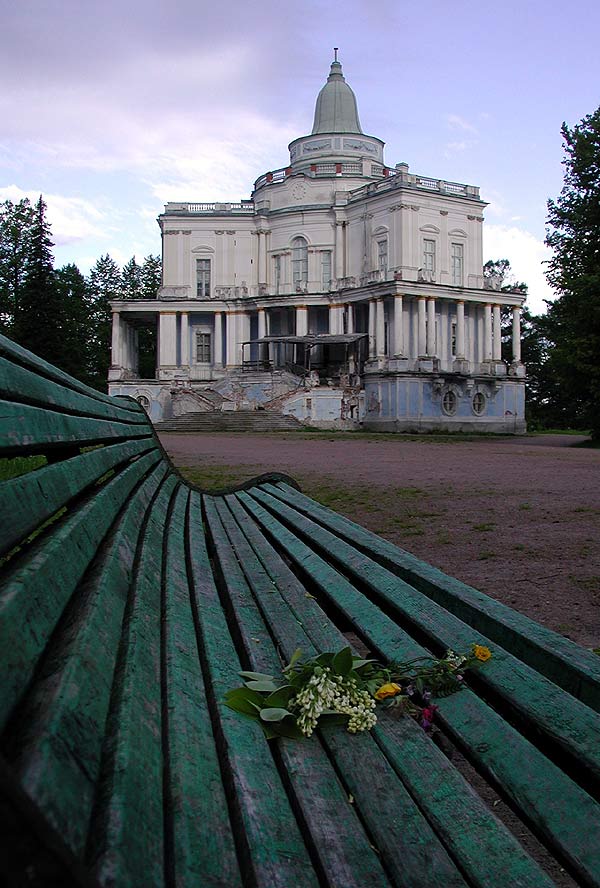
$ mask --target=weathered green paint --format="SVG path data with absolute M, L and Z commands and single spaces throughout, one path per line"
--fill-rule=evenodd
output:
M 12 363 L 0 356 L 0 396 L 7 400 L 63 411 L 81 416 L 114 419 L 131 423 L 148 424 L 148 417 L 140 406 L 136 407 L 135 402 L 130 406 L 121 405 L 116 401 L 112 400 L 108 402 L 102 398 L 82 393 L 68 386 L 49 380 L 30 370 Z
M 435 568 L 357 524 L 317 503 L 290 486 L 282 483 L 276 486 L 264 486 L 266 490 L 322 525 L 393 572 L 491 640 L 500 644 L 514 655 L 593 708 L 600 710 L 600 659 L 589 651 L 494 599 Z
M 150 438 L 117 443 L 79 455 L 60 463 L 49 465 L 0 484 L 0 525 L 3 529 L 0 545 L 0 556 L 21 542 L 62 507 L 109 471 L 152 449 L 154 445 Z M 156 451 L 157 458 L 161 455 Z
M 38 824 L 83 885 L 263 888 L 473 886 L 548 886 L 549 880 L 414 721 L 382 715 L 373 733 L 354 737 L 328 726 L 307 741 L 267 743 L 258 725 L 229 710 L 222 701 L 243 667 L 276 673 L 297 646 L 307 654 L 344 647 L 348 625 L 380 658 L 405 659 L 428 653 L 415 639 L 424 638 L 434 651 L 486 641 L 495 653 L 472 688 L 439 701 L 439 724 L 508 800 L 580 884 L 600 887 L 600 807 L 588 792 L 600 776 L 599 716 L 564 690 L 600 710 L 600 660 L 303 496 L 282 476 L 264 476 L 243 492 L 202 498 L 179 480 L 161 450 L 140 405 L 97 393 L 0 336 L 0 454 L 48 456 L 49 465 L 0 486 L 0 551 L 7 552 L 66 505 L 67 511 L 6 562 L 0 582 L 0 775 L 13 801 Z M 567 760 L 575 764 L 580 786 L 562 771 Z M 79 448 L 97 442 L 105 447 L 80 455 Z
M 585 764 L 600 786 L 600 715 L 578 701 L 486 637 L 475 633 L 471 627 L 429 599 L 424 608 L 422 594 L 385 568 L 330 532 L 262 490 L 256 490 L 252 495 L 293 526 L 295 531 L 311 541 L 311 547 L 320 552 L 369 589 L 375 601 L 401 625 L 411 624 L 424 633 L 439 650 L 467 650 L 473 642 L 489 645 L 495 653 L 479 676 L 480 681 L 502 696 L 511 708 L 528 721 L 535 720 L 535 730 L 545 732 L 552 741 L 560 745 L 564 753 Z
M 582 789 L 470 690 L 439 701 L 439 719 L 451 732 L 478 765 L 498 781 L 519 807 L 523 815 L 552 846 L 557 846 L 589 884 L 600 884 L 600 848 L 588 839 L 590 832 L 600 835 L 600 806 Z M 308 573 L 324 595 L 332 600 L 374 651 L 387 659 L 407 660 L 430 653 L 419 645 L 394 621 L 300 539 L 257 502 L 270 499 L 261 491 L 237 495 L 257 519 L 282 546 L 288 556 Z M 565 805 L 571 814 L 565 819 Z M 286 512 L 290 524 L 291 516 Z
M 174 477 L 168 476 L 153 503 L 144 531 L 126 612 L 104 744 L 102 769 L 97 804 L 89 834 L 87 860 L 101 883 L 126 888 L 166 885 L 164 829 L 161 669 L 161 582 L 163 546 L 168 506 L 176 485 Z
M 59 384 L 72 390 L 83 394 L 97 402 L 108 405 L 114 409 L 117 406 L 125 406 L 124 401 L 119 401 L 82 383 L 58 368 L 40 358 L 8 338 L 0 334 L 0 355 L 12 363 L 16 368 L 23 367 L 31 370 L 42 378 Z M 145 415 L 143 408 L 134 401 L 130 401 L 126 408 L 141 415 Z
M 18 557 L 11 561 L 0 584 L 0 650 L 2 654 L 3 679 L 0 683 L 0 727 L 4 726 L 13 707 L 31 679 L 35 667 L 64 609 L 117 514 L 136 485 L 157 461 L 156 454 L 150 453 L 133 463 L 99 490 L 97 494 L 71 513 L 67 514 L 36 541 L 24 557 Z
M 25 449 L 30 453 L 38 453 L 51 446 L 73 443 L 83 446 L 99 443 L 109 443 L 111 439 L 150 438 L 153 434 L 147 424 L 133 424 L 112 419 L 81 418 L 70 414 L 54 412 L 31 406 L 0 401 L 0 455 L 4 456 L 21 454 Z
M 27 695 L 17 721 L 5 736 L 5 744 L 14 750 L 15 758 L 13 764 L 28 795 L 33 798 L 77 856 L 82 858 L 99 776 L 101 753 L 124 612 L 132 579 L 133 564 L 140 527 L 152 497 L 167 468 L 163 464 L 157 467 L 131 499 L 96 559 L 88 580 L 80 585 L 69 618 L 54 635 L 44 655 L 44 663 Z

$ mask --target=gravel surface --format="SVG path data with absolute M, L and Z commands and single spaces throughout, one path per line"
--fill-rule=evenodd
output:
M 587 647 L 600 647 L 600 450 L 577 447 L 584 439 L 563 435 L 531 437 L 432 440 L 385 436 L 338 437 L 269 435 L 163 434 L 160 438 L 174 462 L 202 483 L 219 487 L 229 479 L 237 482 L 269 470 L 289 473 L 299 481 L 303 490 L 405 549 Z

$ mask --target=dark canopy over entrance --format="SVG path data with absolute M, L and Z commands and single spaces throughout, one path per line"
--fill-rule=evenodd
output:
M 368 335 L 364 333 L 354 334 L 322 334 L 267 336 L 242 343 L 243 355 L 243 368 L 248 369 L 286 369 L 298 375 L 306 375 L 315 371 L 322 377 L 337 378 L 343 375 L 352 376 L 360 376 L 367 356 L 367 345 Z

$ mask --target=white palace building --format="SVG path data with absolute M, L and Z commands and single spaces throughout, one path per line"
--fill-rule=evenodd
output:
M 330 428 L 364 428 L 389 431 L 465 430 L 524 432 L 524 367 L 520 359 L 520 308 L 525 297 L 519 292 L 501 292 L 497 281 L 483 277 L 482 234 L 484 204 L 476 187 L 410 173 L 408 164 L 385 165 L 382 140 L 362 132 L 355 95 L 345 80 L 336 54 L 327 80 L 317 98 L 312 132 L 290 142 L 288 164 L 258 177 L 250 198 L 236 203 L 168 203 L 158 220 L 162 234 L 163 284 L 155 300 L 114 302 L 110 393 L 131 395 L 141 401 L 155 421 L 197 411 L 266 409 L 289 414 L 308 424 Z M 157 329 L 156 378 L 141 379 L 137 367 L 137 331 L 141 325 Z M 512 312 L 512 355 L 507 363 L 501 354 L 501 308 Z

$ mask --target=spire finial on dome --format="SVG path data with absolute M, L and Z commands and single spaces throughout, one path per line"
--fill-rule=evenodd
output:
M 334 61 L 337 62 L 338 60 L 338 59 L 337 55 L 339 47 L 334 47 Z
M 339 47 L 334 47 L 334 57 L 326 84 L 321 90 L 317 99 L 312 134 L 321 133 L 362 133 L 359 120 L 356 99 L 352 90 L 346 82 L 343 73 L 341 63 L 338 58 Z

